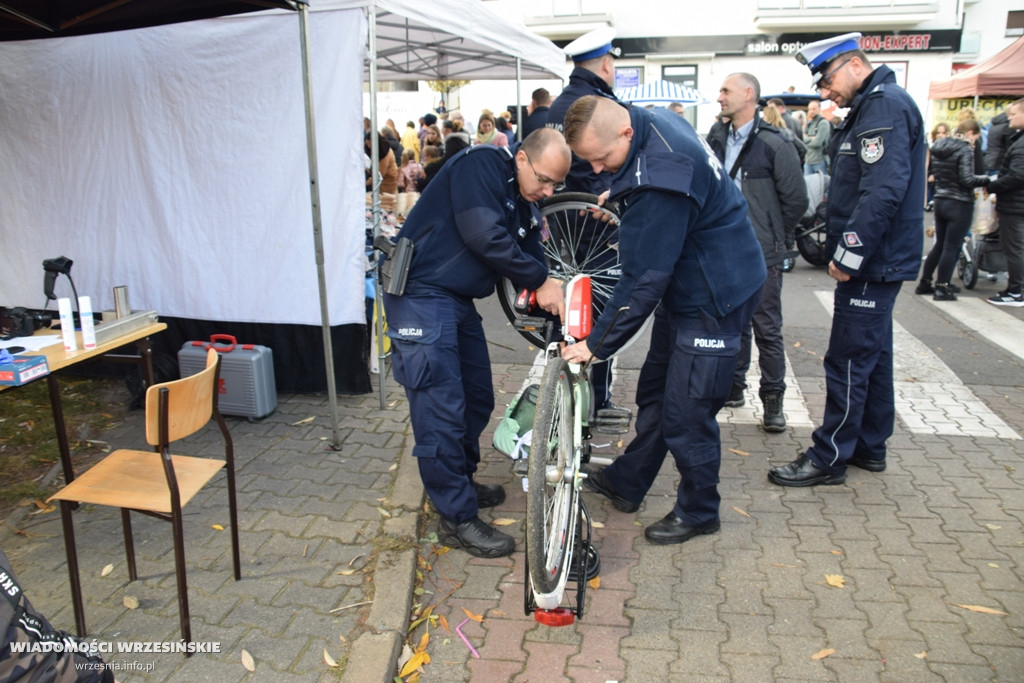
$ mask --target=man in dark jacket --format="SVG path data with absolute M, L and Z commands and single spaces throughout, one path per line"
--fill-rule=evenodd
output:
M 994 174 L 1000 168 L 1011 137 L 1014 131 L 1010 129 L 1006 110 L 991 119 L 987 135 L 987 144 L 984 154 L 984 164 L 986 171 Z
M 1019 307 L 1024 305 L 1022 290 L 1024 283 L 1024 99 L 1018 99 L 1007 108 L 1007 116 L 1012 135 L 997 176 L 988 186 L 988 192 L 996 194 L 996 208 L 998 216 L 1000 244 L 1006 256 L 1008 272 L 1007 290 L 987 299 L 992 304 Z
M 562 132 L 567 111 L 576 100 L 586 95 L 596 95 L 614 100 L 614 59 L 619 53 L 619 49 L 613 46 L 614 28 L 604 27 L 589 31 L 564 47 L 565 54 L 573 59 L 574 67 L 567 86 L 551 105 L 547 115 L 547 126 Z M 599 428 L 612 427 L 626 423 L 631 417 L 631 411 L 612 402 L 613 360 L 593 365 L 591 379 L 594 389 L 595 423 Z M 588 193 L 600 196 L 610 188 L 609 174 L 597 174 L 586 160 L 573 155 L 573 162 L 566 184 L 566 191 Z M 592 252 L 590 242 L 578 246 L 579 261 Z M 615 233 L 602 229 L 600 239 L 616 240 Z M 610 267 L 615 263 L 601 264 L 591 259 L 591 268 Z M 604 305 L 600 292 L 595 292 L 595 304 Z M 606 253 L 612 259 L 615 252 L 610 250 Z
M 548 90 L 544 88 L 538 88 L 531 93 L 531 101 L 528 106 L 527 115 L 524 119 L 521 129 L 521 136 L 523 140 L 533 131 L 546 126 L 549 111 L 551 103 L 551 96 Z
M 560 316 L 564 307 L 561 281 L 550 277 L 540 241 L 540 229 L 533 203 L 550 196 L 569 170 L 570 152 L 559 132 L 542 128 L 513 150 L 492 145 L 475 145 L 448 161 L 426 188 L 398 235 L 414 242 L 413 254 L 403 295 L 384 294 L 393 352 L 392 367 L 395 379 L 406 389 L 415 441 L 413 451 L 425 489 L 441 517 L 439 536 L 442 543 L 482 557 L 502 557 L 514 552 L 514 539 L 480 520 L 477 509 L 502 503 L 506 492 L 498 485 L 484 485 L 472 479 L 480 459 L 479 437 L 489 422 L 494 403 L 490 362 L 481 319 L 472 301 L 492 294 L 501 276 L 536 292 L 539 306 Z
M 796 58 L 810 68 L 817 90 L 840 107 L 849 108 L 849 113 L 833 132 L 829 152 L 833 172 L 828 201 L 826 249 L 833 254 L 828 273 L 837 281 L 831 335 L 824 363 L 826 379 L 826 406 L 821 426 L 812 434 L 813 444 L 794 462 L 769 470 L 768 479 L 781 487 L 843 484 L 848 464 L 877 473 L 886 469 L 886 441 L 894 430 L 895 406 L 893 375 L 893 306 L 903 282 L 917 279 L 923 247 L 923 201 L 925 189 L 925 133 L 920 110 L 907 92 L 896 84 L 895 74 L 885 65 L 874 68 L 859 47 L 860 33 L 852 33 L 804 45 Z
M 795 229 L 809 202 L 797 149 L 782 135 L 783 131 L 764 122 L 759 115 L 757 104 L 760 96 L 760 84 L 750 73 L 735 73 L 726 78 L 721 87 L 718 99 L 723 117 L 728 117 L 731 123 L 715 123 L 706 139 L 747 201 L 748 215 L 763 252 L 767 272 L 758 307 L 753 314 L 752 324 L 745 327 L 731 391 L 725 406 L 743 406 L 747 372 L 750 365 L 752 335 L 757 344 L 761 374 L 759 393 L 763 406 L 762 427 L 769 432 L 783 432 L 787 428 L 782 406 L 785 389 L 785 348 L 783 339 L 781 293 L 783 273 L 782 263 L 795 241 Z
M 588 339 L 603 340 L 595 355 L 606 359 L 631 337 L 657 306 L 649 350 L 638 380 L 636 437 L 612 465 L 589 474 L 584 485 L 607 497 L 622 511 L 635 512 L 658 474 L 667 452 L 671 452 L 681 477 L 674 506 L 662 520 L 646 528 L 645 537 L 656 545 L 681 543 L 719 530 L 721 441 L 716 416 L 727 397 L 743 330 L 748 326 L 765 277 L 764 259 L 750 224 L 742 196 L 710 150 L 685 119 L 663 108 L 649 111 L 591 95 L 574 102 L 566 118 L 565 135 L 574 152 L 591 163 L 595 171 L 612 172 L 610 197 L 622 205 L 620 236 L 622 275 Z M 578 363 L 590 358 L 592 341 L 581 341 L 562 350 L 565 360 Z

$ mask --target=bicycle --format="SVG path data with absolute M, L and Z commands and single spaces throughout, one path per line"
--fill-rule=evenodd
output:
M 538 622 L 550 626 L 569 625 L 584 614 L 587 583 L 599 571 L 599 557 L 590 542 L 592 531 L 590 517 L 580 493 L 586 475 L 581 468 L 586 463 L 611 465 L 612 459 L 594 457 L 591 452 L 591 390 L 588 364 L 567 363 L 561 356 L 561 340 L 553 340 L 554 321 L 529 316 L 521 302 L 515 326 L 521 332 L 543 333 L 546 342 L 544 371 L 539 383 L 524 480 L 527 495 L 526 530 L 526 570 L 524 574 L 524 611 Z M 569 344 L 589 335 L 592 318 L 591 282 L 589 276 L 573 277 L 567 286 L 566 318 L 569 322 L 561 327 L 563 340 Z M 569 581 L 575 582 L 574 599 L 566 606 L 563 602 Z
M 619 217 L 612 208 L 598 203 L 598 197 L 588 193 L 564 192 L 546 199 L 539 207 L 543 222 L 542 243 L 548 263 L 550 276 L 568 281 L 578 275 L 590 276 L 593 296 L 593 319 L 598 319 L 621 274 L 617 233 Z M 500 304 L 508 319 L 524 338 L 537 347 L 544 348 L 547 343 L 543 335 L 543 327 L 516 324 L 517 320 L 528 317 L 528 312 L 517 311 L 515 303 L 519 292 L 513 283 L 505 277 L 498 285 L 497 292 Z M 649 321 L 621 348 L 626 348 L 643 333 Z

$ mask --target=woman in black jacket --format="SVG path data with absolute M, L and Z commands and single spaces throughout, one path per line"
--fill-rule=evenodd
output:
M 974 174 L 974 147 L 980 137 L 980 127 L 975 119 L 965 119 L 957 127 L 952 137 L 939 138 L 931 148 L 931 167 L 935 180 L 935 244 L 925 259 L 920 281 L 915 291 L 919 294 L 934 293 L 934 300 L 955 300 L 958 289 L 951 285 L 950 281 L 961 246 L 971 224 L 974 206 L 974 188 L 987 185 L 990 180 L 989 176 Z M 936 284 L 932 287 L 932 275 L 937 269 Z

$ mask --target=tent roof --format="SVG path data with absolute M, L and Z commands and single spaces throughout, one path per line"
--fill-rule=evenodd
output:
M 1024 35 L 995 55 L 945 81 L 932 81 L 929 88 L 929 98 L 934 100 L 961 97 L 1019 95 L 1024 95 Z
M 564 52 L 550 41 L 531 32 L 524 27 L 499 16 L 479 1 L 453 0 L 322 0 L 313 6 L 317 9 L 362 7 L 376 10 L 377 80 L 453 80 L 512 79 L 516 77 L 515 62 L 508 57 L 521 58 L 521 77 L 526 78 L 564 78 L 568 71 Z
M 637 105 L 656 104 L 666 105 L 675 102 L 685 105 L 691 105 L 704 104 L 710 101 L 697 90 L 691 87 L 662 80 L 657 80 L 648 83 L 618 90 L 615 95 L 620 101 L 633 103 Z
M 21 40 L 90 34 L 154 26 L 242 13 L 271 8 L 295 9 L 287 0 L 3 0 L 0 4 L 0 41 Z
M 521 59 L 522 78 L 564 78 L 567 71 L 565 54 L 551 42 L 496 14 L 481 2 L 471 0 L 310 0 L 310 10 L 359 8 L 376 10 L 377 80 L 439 80 L 508 79 L 516 77 L 515 56 Z M 0 40 L 20 40 L 80 35 L 154 26 L 268 9 L 296 9 L 294 0 L 0 0 Z

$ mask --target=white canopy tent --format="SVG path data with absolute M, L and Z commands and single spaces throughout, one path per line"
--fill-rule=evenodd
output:
M 559 74 L 565 68 L 561 52 L 550 43 L 497 18 L 479 3 L 462 0 L 362 2 L 337 1 L 318 4 L 311 16 L 311 56 L 296 39 L 292 13 L 276 11 L 71 38 L 0 43 L 0 244 L 0 305 L 41 304 L 41 260 L 65 253 L 76 261 L 74 275 L 79 293 L 92 295 L 94 309 L 112 308 L 112 285 L 129 285 L 133 306 L 189 319 L 301 325 L 365 323 L 362 297 L 364 213 L 359 69 L 362 47 L 378 37 L 369 28 L 378 16 L 387 19 L 380 34 L 395 45 L 370 63 L 371 71 L 385 63 L 384 78 L 506 78 L 522 70 Z M 302 116 L 303 88 L 317 93 L 316 118 L 329 122 L 316 145 L 312 110 Z M 309 252 L 318 252 L 319 213 L 323 212 L 323 256 L 318 255 L 320 275 L 309 267 Z M 308 231 L 311 187 L 314 205 L 314 236 Z M 312 75 L 304 79 L 299 63 L 312 64 Z M 512 55 L 502 67 L 499 55 L 506 46 Z M 361 354 L 346 361 L 366 365 Z

